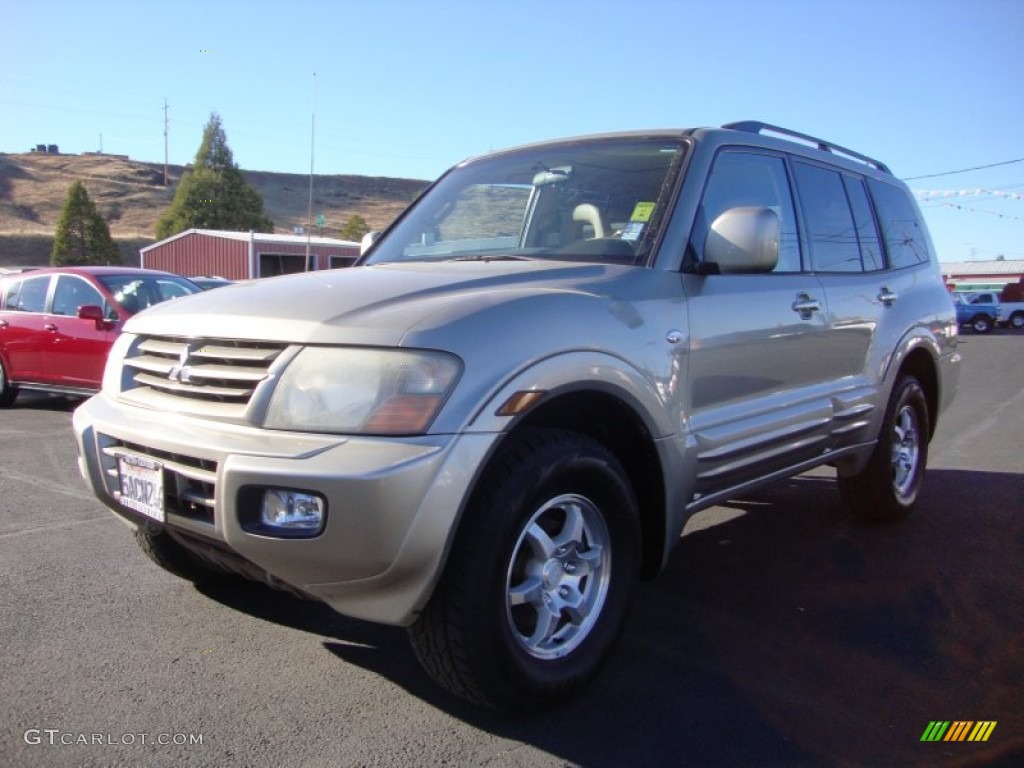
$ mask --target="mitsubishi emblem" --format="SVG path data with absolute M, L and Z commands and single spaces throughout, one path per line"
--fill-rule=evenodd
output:
M 185 346 L 182 350 L 180 354 L 178 363 L 172 367 L 168 375 L 168 380 L 188 384 L 191 380 L 191 371 L 188 362 L 191 351 L 190 346 Z

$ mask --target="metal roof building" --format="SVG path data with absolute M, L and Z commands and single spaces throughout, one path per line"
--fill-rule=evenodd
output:
M 350 266 L 359 254 L 359 243 L 334 238 L 196 229 L 191 229 L 140 249 L 140 265 L 145 268 L 164 270 L 188 277 L 214 275 L 234 280 L 251 279 L 305 271 L 309 269 L 321 270 Z M 305 263 L 308 248 L 310 264 Z
M 940 265 L 945 282 L 959 290 L 1000 290 L 1007 284 L 1021 282 L 1024 277 L 1024 260 L 989 260 L 985 261 L 942 262 Z

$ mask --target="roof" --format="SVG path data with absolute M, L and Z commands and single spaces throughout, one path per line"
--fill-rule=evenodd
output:
M 201 235 L 223 239 L 239 241 L 300 245 L 304 245 L 308 242 L 312 245 L 337 247 L 341 246 L 359 248 L 361 243 L 334 238 L 299 235 L 292 235 L 265 233 L 199 229 L 192 228 L 140 249 L 141 252 L 145 252 L 180 238 L 192 235 Z
M 63 273 L 99 276 L 106 275 L 173 275 L 167 271 L 125 266 L 76 265 L 61 267 L 35 267 L 22 270 L 19 274 L 29 273 L 34 274 L 59 274 Z M 5 273 L 5 275 L 15 273 Z
M 988 260 L 953 262 L 941 262 L 940 266 L 943 275 L 952 276 L 1001 275 L 1009 278 L 1018 277 L 1024 275 L 1024 258 L 1015 260 Z
M 703 136 L 717 142 L 748 144 L 755 146 L 776 147 L 792 153 L 794 148 L 804 150 L 811 157 L 814 152 L 827 155 L 829 164 L 842 165 L 861 172 L 866 167 L 885 177 L 893 177 L 890 168 L 880 161 L 829 141 L 783 127 L 753 120 L 744 120 L 715 127 L 699 127 L 667 129 L 633 130 L 587 134 L 535 142 L 485 153 L 465 159 L 458 166 L 465 165 L 487 157 L 518 153 L 548 146 L 607 140 L 652 138 L 680 140 L 688 136 L 699 138 Z

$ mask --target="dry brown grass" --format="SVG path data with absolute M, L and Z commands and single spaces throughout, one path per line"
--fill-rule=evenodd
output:
M 184 169 L 180 166 L 169 166 L 170 187 L 163 187 L 163 166 L 110 155 L 53 155 L 28 153 L 24 154 L 0 154 L 0 265 L 35 265 L 47 262 L 53 235 L 68 188 L 74 180 L 81 180 L 122 248 L 126 263 L 137 262 L 137 248 L 152 241 L 156 222 L 172 200 L 174 186 Z M 424 181 L 378 177 L 326 175 L 314 177 L 313 217 L 322 212 L 326 220 L 323 236 L 336 236 L 352 214 L 361 215 L 373 229 L 383 229 L 427 186 Z M 274 221 L 276 233 L 292 233 L 294 226 L 306 226 L 309 176 L 244 170 L 247 180 L 263 196 L 266 214 Z

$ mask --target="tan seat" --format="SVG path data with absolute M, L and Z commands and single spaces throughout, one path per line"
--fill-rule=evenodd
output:
M 590 225 L 593 231 L 593 238 L 605 238 L 608 229 L 604 222 L 600 210 L 594 205 L 590 203 L 583 203 L 578 205 L 574 208 L 572 216 L 573 222 L 579 222 Z

